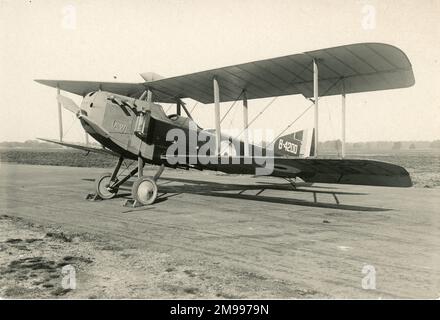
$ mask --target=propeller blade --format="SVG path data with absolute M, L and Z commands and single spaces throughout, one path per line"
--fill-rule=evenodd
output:
M 61 95 L 57 95 L 57 98 L 58 102 L 62 104 L 64 108 L 76 114 L 80 111 L 80 109 L 78 105 L 71 99 L 65 96 Z

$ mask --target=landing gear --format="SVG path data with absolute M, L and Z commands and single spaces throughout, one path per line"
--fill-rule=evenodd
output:
M 155 181 L 151 178 L 147 177 L 141 177 L 133 184 L 132 191 L 133 199 L 140 204 L 144 205 L 148 205 L 152 204 L 156 200 L 158 191 L 157 185 Z
M 86 199 L 91 200 L 105 200 L 114 198 L 118 192 L 121 185 L 137 174 L 138 178 L 134 183 L 132 189 L 132 193 L 133 199 L 127 200 L 123 206 L 130 206 L 134 207 L 152 204 L 157 199 L 158 189 L 156 182 L 164 170 L 165 166 L 162 164 L 156 173 L 153 177 L 144 177 L 143 174 L 144 161 L 139 155 L 138 160 L 138 166 L 135 168 L 123 178 L 119 180 L 118 173 L 121 166 L 124 160 L 125 159 L 121 156 L 118 161 L 113 173 L 104 173 L 95 180 L 95 194 L 91 194 L 87 195 Z
M 143 162 L 141 158 L 138 162 L 138 177 L 139 177 L 133 185 L 132 190 L 132 194 L 134 202 L 133 206 L 145 205 L 149 205 L 154 203 L 157 197 L 158 189 L 156 182 L 158 180 L 164 169 L 164 165 L 161 165 L 157 172 L 152 178 L 143 176 Z
M 105 200 L 115 197 L 119 190 L 119 187 L 129 179 L 136 174 L 137 168 L 133 170 L 126 176 L 120 180 L 118 178 L 118 173 L 121 166 L 124 160 L 125 159 L 121 156 L 118 161 L 113 173 L 105 173 L 98 177 L 95 181 L 95 194 L 91 194 L 87 195 L 86 199 L 95 201 L 100 200 L 106 199 Z
M 118 192 L 118 188 L 111 188 L 110 186 L 112 181 L 111 180 L 112 174 L 110 173 L 105 173 L 95 180 L 95 186 L 96 194 L 101 198 L 106 200 L 109 199 L 113 198 L 117 193 Z

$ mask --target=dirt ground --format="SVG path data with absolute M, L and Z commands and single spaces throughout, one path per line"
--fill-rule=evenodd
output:
M 366 298 L 370 299 L 403 298 L 425 298 L 436 299 L 440 297 L 440 188 L 379 188 L 360 186 L 325 185 L 301 186 L 295 191 L 282 180 L 264 177 L 232 176 L 167 170 L 159 181 L 159 199 L 153 206 L 138 208 L 123 207 L 122 203 L 130 197 L 130 185 L 115 199 L 97 202 L 85 201 L 84 196 L 93 190 L 93 179 L 106 169 L 1 164 L 0 170 L 0 297 L 5 298 L 216 298 Z M 61 285 L 66 275 L 61 272 L 66 265 L 73 266 L 76 273 L 76 288 L 69 290 Z M 362 285 L 365 278 L 365 266 L 375 267 L 375 287 L 365 289 Z
M 313 297 L 318 292 L 291 288 L 280 280 L 274 282 L 262 275 L 245 270 L 235 269 L 222 269 L 216 264 L 201 260 L 196 262 L 179 259 L 172 255 L 158 252 L 150 252 L 84 233 L 66 233 L 60 228 L 52 228 L 27 222 L 23 219 L 2 215 L 0 219 L 0 275 L 0 298 L 85 298 L 89 299 L 104 298 L 193 298 L 197 297 L 223 299 L 254 297 L 257 289 L 257 296 L 266 297 L 273 295 L 269 292 L 283 292 L 283 296 L 287 298 Z M 62 283 L 67 274 L 62 272 L 63 266 L 73 266 L 75 270 L 76 286 L 73 290 Z

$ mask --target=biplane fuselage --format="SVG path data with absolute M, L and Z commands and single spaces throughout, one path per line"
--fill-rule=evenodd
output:
M 80 117 L 81 124 L 88 134 L 108 149 L 126 158 L 135 160 L 140 156 L 148 163 L 158 165 L 164 164 L 170 166 L 165 158 L 166 152 L 174 140 L 167 138 L 167 133 L 174 129 L 181 130 L 186 140 L 184 144 L 186 146 L 185 155 L 197 156 L 197 154 L 191 154 L 189 138 L 193 135 L 199 135 L 203 131 L 207 138 L 203 141 L 196 140 L 196 149 L 200 149 L 205 143 L 216 137 L 212 133 L 205 131 L 188 118 L 177 114 L 166 115 L 161 105 L 141 100 L 102 91 L 91 92 L 84 97 L 80 107 L 81 111 L 86 117 Z M 136 134 L 139 118 L 135 108 L 142 109 L 146 113 L 145 120 L 140 130 L 140 134 Z M 234 156 L 244 156 L 244 143 L 238 140 L 234 141 L 238 148 L 234 148 Z M 249 149 L 256 150 L 262 155 L 266 152 L 264 148 L 250 144 Z M 223 156 L 229 155 L 224 151 Z
M 149 104 L 145 101 L 139 100 L 102 91 L 87 93 L 82 102 L 80 108 L 86 112 L 88 118 L 81 119 L 81 123 L 85 130 L 97 141 L 107 148 L 118 154 L 122 155 L 126 158 L 137 159 L 140 154 L 147 161 L 151 163 L 160 164 L 158 156 L 161 150 L 165 148 L 170 144 L 166 140 L 166 135 L 160 135 L 156 133 L 178 127 L 183 122 L 174 123 L 167 117 L 160 105 L 156 104 Z M 138 118 L 136 113 L 131 108 L 126 106 L 126 104 L 142 107 L 146 110 L 149 115 L 153 115 L 157 119 L 161 119 L 160 123 L 148 121 L 143 129 L 145 136 L 145 141 L 134 134 Z M 111 101 L 110 98 L 118 99 L 119 105 Z M 98 129 L 101 128 L 105 130 L 105 134 Z

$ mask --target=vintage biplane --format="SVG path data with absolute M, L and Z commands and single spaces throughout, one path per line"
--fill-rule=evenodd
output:
M 268 175 L 290 179 L 300 178 L 306 182 L 401 187 L 412 186 L 411 178 L 405 169 L 397 165 L 371 160 L 345 159 L 345 94 L 409 87 L 415 83 L 412 67 L 406 55 L 399 49 L 391 45 L 378 43 L 358 43 L 236 65 L 169 78 L 163 78 L 153 73 L 141 74 L 145 81 L 140 83 L 125 83 L 58 80 L 35 80 L 40 83 L 57 89 L 58 108 L 60 123 L 60 140 L 44 140 L 91 152 L 108 153 L 119 158 L 114 171 L 103 175 L 95 180 L 96 195 L 103 199 L 109 199 L 115 196 L 122 184 L 132 177 L 138 175 L 132 187 L 133 205 L 147 205 L 153 203 L 157 196 L 157 181 L 165 167 L 220 171 L 235 174 L 255 174 L 256 170 L 265 166 L 261 159 L 270 155 L 274 165 Z M 310 150 L 304 150 L 304 132 L 302 131 L 276 138 L 272 146 L 260 147 L 250 144 L 245 134 L 243 139 L 229 137 L 221 133 L 220 102 L 243 100 L 243 131 L 248 129 L 248 100 L 300 94 L 313 102 L 315 119 L 312 137 L 309 141 Z M 318 141 L 318 104 L 320 97 L 340 94 L 342 98 L 342 157 L 338 159 L 319 158 Z M 86 132 L 101 144 L 102 148 L 62 141 L 61 105 L 76 114 Z M 191 115 L 183 100 L 188 97 L 202 104 L 214 104 L 215 130 L 207 131 L 193 124 Z M 203 135 L 206 141 L 198 141 L 192 149 L 190 140 L 185 150 L 169 153 L 170 147 L 177 143 L 176 138 L 168 139 L 167 134 L 175 128 L 186 133 L 186 138 L 192 134 Z M 125 159 L 137 160 L 137 166 L 129 174 L 122 178 L 117 175 Z M 154 177 L 147 177 L 142 174 L 145 163 L 160 166 Z M 61 90 L 83 96 L 80 107 L 70 98 L 59 94 Z M 176 104 L 176 114 L 167 115 L 162 107 L 164 103 Z M 226 153 L 222 150 L 224 142 L 239 146 L 233 153 Z M 215 146 L 203 155 L 198 153 L 207 140 Z M 187 116 L 181 115 L 182 108 Z

